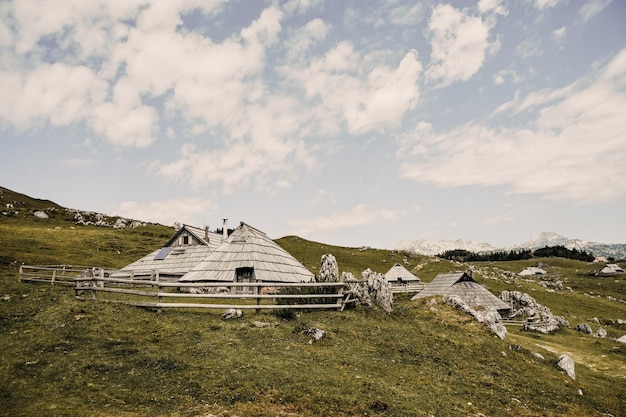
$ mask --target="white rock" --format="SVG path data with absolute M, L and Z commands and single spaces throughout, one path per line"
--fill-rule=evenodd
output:
M 231 320 L 233 319 L 242 317 L 243 314 L 241 310 L 231 309 L 227 309 L 221 317 L 225 320 Z
M 573 360 L 567 355 L 564 354 L 559 357 L 559 361 L 557 365 L 562 369 L 565 370 L 568 376 L 573 379 L 576 379 L 575 372 L 575 364 Z
M 34 214 L 34 216 L 40 219 L 47 219 L 49 218 L 48 214 L 43 211 L 35 211 Z

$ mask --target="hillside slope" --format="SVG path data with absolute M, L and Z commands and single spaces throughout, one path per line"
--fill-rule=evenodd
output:
M 573 324 L 587 323 L 595 330 L 604 328 L 609 336 L 601 339 L 566 328 L 552 335 L 540 335 L 511 328 L 506 339 L 502 341 L 469 317 L 444 305 L 426 300 L 412 303 L 407 295 L 396 295 L 394 314 L 360 307 L 342 312 L 301 312 L 292 321 L 271 313 L 247 313 L 238 321 L 224 322 L 219 311 L 168 310 L 162 313 L 127 306 L 77 300 L 71 289 L 40 284 L 22 284 L 16 279 L 20 263 L 80 264 L 119 267 L 160 246 L 173 230 L 156 224 L 124 229 L 75 225 L 73 217 L 52 214 L 48 220 L 0 216 L 0 373 L 0 416 L 48 415 L 53 416 L 352 416 L 357 415 L 402 416 L 458 415 L 469 416 L 575 416 L 626 415 L 626 347 L 611 340 L 626 333 L 626 299 L 624 279 L 596 279 L 579 275 L 590 265 L 572 260 L 544 259 L 550 266 L 543 282 L 514 275 L 531 261 L 472 264 L 478 279 L 497 295 L 503 288 L 525 291 Z M 383 273 L 398 261 L 429 282 L 438 273 L 470 266 L 395 251 L 331 246 L 290 236 L 277 241 L 315 273 L 322 253 L 334 253 L 342 270 L 358 274 L 366 267 Z M 559 355 L 566 352 L 576 361 L 576 380 L 571 379 L 555 366 Z M 302 333 L 311 326 L 325 329 L 328 336 L 316 342 Z M 562 281 L 565 290 L 555 289 L 555 282 Z M 36 209 L 26 203 L 21 211 Z

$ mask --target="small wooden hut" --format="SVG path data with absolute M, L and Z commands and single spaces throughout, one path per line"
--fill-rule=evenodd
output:
M 385 278 L 388 283 L 392 285 L 397 285 L 416 284 L 420 282 L 420 278 L 415 275 L 409 271 L 403 266 L 399 263 L 397 263 L 391 267 L 387 273 L 385 274 Z
M 467 304 L 472 308 L 481 307 L 485 308 L 494 307 L 503 317 L 508 316 L 511 307 L 490 292 L 473 278 L 472 275 L 466 272 L 451 272 L 453 273 L 440 274 L 435 277 L 431 283 L 427 284 L 423 290 L 414 296 L 411 300 L 419 299 L 437 295 L 446 296 L 450 296 L 454 295 L 458 296 Z

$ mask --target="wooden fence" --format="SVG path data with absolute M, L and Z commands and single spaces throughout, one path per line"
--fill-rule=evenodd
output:
M 89 270 L 98 269 L 85 266 L 57 265 L 31 266 L 21 265 L 19 271 L 19 278 L 20 282 L 40 282 L 53 284 L 68 285 L 75 286 L 75 278 L 94 273 Z
M 252 309 L 256 310 L 279 309 L 332 309 L 343 310 L 347 304 L 355 302 L 345 291 L 347 284 L 342 282 L 328 283 L 228 282 L 212 282 L 180 283 L 170 277 L 162 277 L 157 270 L 132 272 L 80 266 L 28 266 L 24 265 L 20 267 L 19 278 L 21 282 L 40 282 L 73 286 L 77 297 L 81 299 L 91 299 L 157 309 L 170 308 Z

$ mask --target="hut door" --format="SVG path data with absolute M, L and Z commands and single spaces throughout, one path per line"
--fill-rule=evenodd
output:
M 236 282 L 243 282 L 241 283 L 250 282 L 255 282 L 254 275 L 254 268 L 250 267 L 243 267 L 241 268 L 237 268 L 235 272 L 236 276 Z M 236 293 L 253 293 L 255 290 L 251 287 L 236 287 L 235 290 Z

